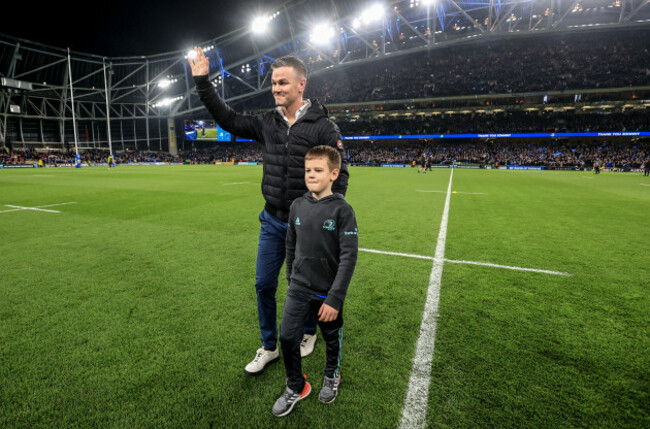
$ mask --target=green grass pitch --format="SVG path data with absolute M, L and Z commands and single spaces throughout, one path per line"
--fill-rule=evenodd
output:
M 114 168 L 0 170 L 0 211 L 72 202 L 77 204 L 43 207 L 60 213 L 25 210 L 0 212 L 0 428 L 94 427 L 109 428 L 298 428 L 395 428 L 399 426 L 432 266 L 428 260 L 361 252 L 346 304 L 341 391 L 335 403 L 324 406 L 316 398 L 322 383 L 325 344 L 319 339 L 315 352 L 302 363 L 315 391 L 286 418 L 278 419 L 270 413 L 274 401 L 284 390 L 285 371 L 280 361 L 255 378 L 242 371 L 259 346 L 254 275 L 259 224 L 261 167 L 219 166 L 118 167 Z M 639 174 L 481 170 L 454 170 L 445 258 L 568 272 L 570 277 L 446 262 L 443 270 L 438 323 L 427 411 L 427 428 L 562 428 L 595 427 L 639 428 L 650 427 L 650 181 Z M 357 213 L 361 247 L 433 257 L 446 195 L 447 188 L 451 170 L 441 169 L 421 175 L 413 169 L 352 168 L 347 198 Z M 280 316 L 287 283 L 280 281 L 278 297 Z

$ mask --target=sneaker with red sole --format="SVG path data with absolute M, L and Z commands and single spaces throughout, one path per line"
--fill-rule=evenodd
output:
M 273 414 L 278 417 L 282 417 L 288 415 L 293 409 L 296 403 L 305 398 L 311 393 L 311 385 L 306 380 L 302 392 L 295 392 L 288 387 L 287 387 L 285 391 L 276 401 L 272 409 Z M 308 377 L 304 376 L 305 380 Z

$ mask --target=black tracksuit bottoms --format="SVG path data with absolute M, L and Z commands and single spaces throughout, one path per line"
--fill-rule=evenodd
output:
M 312 310 L 316 315 L 324 301 L 324 297 L 301 290 L 288 288 L 280 329 L 280 340 L 287 376 L 287 386 L 295 392 L 301 392 L 305 382 L 303 376 L 301 364 L 300 347 L 303 336 L 305 321 Z M 343 307 L 341 307 L 336 320 L 329 322 L 317 322 L 326 345 L 326 354 L 325 377 L 338 377 L 340 364 L 343 334 Z

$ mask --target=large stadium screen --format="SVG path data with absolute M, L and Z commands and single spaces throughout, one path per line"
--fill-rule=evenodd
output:
M 232 141 L 232 135 L 220 127 L 213 121 L 205 120 L 185 120 L 185 139 L 189 141 L 207 141 L 230 142 Z

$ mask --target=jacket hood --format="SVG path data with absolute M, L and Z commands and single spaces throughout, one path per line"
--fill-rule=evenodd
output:
M 309 98 L 311 105 L 304 117 L 304 119 L 315 120 L 321 117 L 328 117 L 328 109 L 323 105 L 316 99 Z
M 333 194 L 323 198 L 319 199 L 314 198 L 311 193 L 310 191 L 309 191 L 304 194 L 304 197 L 311 203 L 321 203 L 342 199 L 344 199 L 343 195 L 339 193 L 333 193 Z

